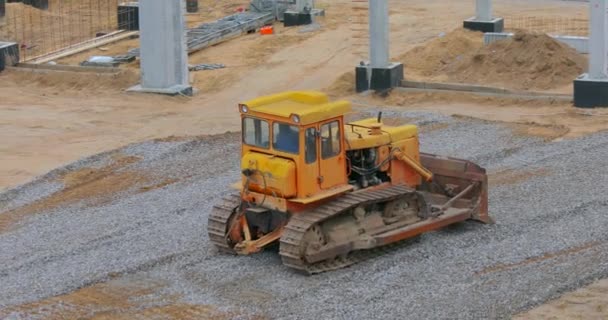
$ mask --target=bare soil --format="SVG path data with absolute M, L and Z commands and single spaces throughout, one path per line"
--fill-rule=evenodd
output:
M 561 298 L 540 307 L 514 317 L 515 320 L 541 320 L 564 319 L 605 319 L 608 315 L 608 280 L 600 280 L 589 286 L 570 293 L 564 294 Z
M 144 319 L 180 319 L 223 320 L 233 319 L 240 316 L 233 312 L 224 312 L 213 306 L 197 304 L 191 304 L 179 302 L 179 296 L 167 297 L 174 302 L 169 304 L 165 301 L 162 303 L 152 295 L 163 289 L 163 283 L 151 283 L 149 279 L 124 280 L 120 278 L 82 288 L 71 293 L 53 297 L 14 308 L 9 308 L 0 312 L 5 314 L 18 313 L 26 315 L 43 314 L 45 319 L 53 320 L 66 319 L 115 320 Z
M 322 3 L 329 17 L 320 20 L 322 30 L 304 34 L 277 26 L 277 34 L 273 36 L 247 35 L 191 55 L 191 63 L 225 63 L 226 69 L 198 72 L 193 75 L 193 84 L 202 92 L 192 98 L 126 94 L 122 90 L 137 82 L 137 65 L 131 65 L 121 74 L 112 76 L 58 72 L 36 73 L 8 70 L 0 75 L 0 189 L 14 187 L 56 167 L 86 156 L 134 142 L 152 139 L 220 133 L 240 130 L 235 106 L 240 101 L 264 94 L 290 89 L 325 89 L 335 97 L 350 97 L 354 94 L 352 69 L 364 56 L 359 32 L 344 16 L 351 9 L 352 1 L 341 0 Z M 391 1 L 392 56 L 405 62 L 408 77 L 441 81 L 461 81 L 502 85 L 515 88 L 559 90 L 584 68 L 584 59 L 543 36 L 532 35 L 482 48 L 479 34 L 460 30 L 453 32 L 473 11 L 469 1 L 415 1 Z M 583 112 L 566 103 L 518 100 L 457 94 L 395 92 L 387 98 L 371 97 L 354 97 L 355 103 L 413 110 L 428 110 L 448 114 L 503 122 L 508 126 L 516 126 L 518 134 L 544 137 L 548 140 L 572 138 L 608 129 L 608 112 L 601 110 Z M 56 310 L 56 318 L 75 318 L 86 312 L 92 312 L 92 319 L 149 317 L 153 314 L 163 314 L 170 318 L 190 317 L 233 318 L 211 306 L 183 304 L 176 296 L 175 305 L 167 308 L 149 308 L 145 299 L 147 292 L 157 290 L 155 286 L 110 281 L 19 308 L 27 313 L 43 308 Z M 65 176 L 66 190 L 44 203 L 35 203 L 20 214 L 34 214 L 43 208 L 62 205 L 94 195 L 110 194 L 141 185 L 140 191 L 153 190 L 175 182 L 171 179 L 153 183 L 136 172 L 123 172 L 112 164 L 107 168 L 92 168 Z M 518 317 L 524 319 L 600 318 L 607 315 L 606 280 Z M 534 31 L 551 28 L 554 20 L 544 18 L 587 15 L 585 4 L 545 1 L 496 1 L 497 14 L 507 17 L 534 17 Z M 233 12 L 247 1 L 209 1 L 201 1 L 201 14 L 188 16 L 188 23 L 192 25 Z M 64 64 L 76 64 L 91 55 L 121 54 L 138 45 L 137 40 L 127 40 L 61 60 Z M 516 183 L 529 176 L 548 174 L 544 172 L 507 172 L 489 178 L 498 184 Z M 508 62 L 501 77 L 497 76 L 499 57 Z M 15 220 L 1 220 L 0 229 L 12 227 Z M 470 71 L 482 68 L 494 71 L 473 75 Z M 75 308 L 53 308 L 66 303 Z M 507 55 L 499 56 L 491 50 L 498 50 Z M 441 130 L 430 126 L 421 130 Z M 8 10 L 30 10 L 18 9 L 12 4 Z
M 523 31 L 518 31 L 513 38 L 497 41 L 487 46 L 482 43 L 482 33 L 458 29 L 413 50 L 400 57 L 414 76 L 435 81 L 443 81 L 492 85 L 523 90 L 543 90 L 556 89 L 571 84 L 572 80 L 584 73 L 587 67 L 587 58 L 577 52 L 572 48 L 553 39 L 545 34 L 527 33 Z

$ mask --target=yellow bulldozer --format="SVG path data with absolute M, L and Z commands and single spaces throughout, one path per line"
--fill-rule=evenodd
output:
M 423 233 L 467 220 L 491 223 L 492 219 L 488 214 L 488 184 L 485 169 L 469 161 L 420 153 L 417 127 L 413 125 L 389 126 L 383 124 L 380 117 L 345 123 L 344 117 L 352 110 L 349 101 L 332 101 L 322 92 L 303 91 L 282 93 L 253 99 L 238 106 L 242 121 L 241 181 L 235 185 L 236 191 L 214 206 L 208 221 L 209 239 L 223 252 L 246 255 L 255 253 L 278 242 L 280 255 L 285 265 L 309 275 L 345 267 L 377 255 Z

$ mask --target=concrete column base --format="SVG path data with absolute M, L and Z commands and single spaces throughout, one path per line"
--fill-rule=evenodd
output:
M 370 68 L 368 62 L 364 65 L 360 65 L 356 67 L 356 91 L 361 92 L 369 90 L 385 90 L 400 86 L 401 82 L 404 78 L 404 66 L 400 63 L 391 63 L 388 67 L 382 68 Z M 368 77 L 368 71 L 371 71 L 371 77 Z
M 199 9 L 199 1 L 197 0 L 186 0 L 186 12 L 189 13 L 198 13 Z
M 580 108 L 585 108 L 608 107 L 608 79 L 590 79 L 588 74 L 584 74 L 574 80 L 574 106 Z
M 504 28 L 504 18 L 495 18 L 491 21 L 479 21 L 474 17 L 463 21 L 463 28 L 475 31 L 480 31 L 485 33 L 490 32 L 498 33 L 503 32 Z
M 303 13 L 289 10 L 285 11 L 283 18 L 284 26 L 286 27 L 303 25 L 307 25 L 313 22 L 315 16 L 325 16 L 325 10 L 321 9 L 314 9 L 309 13 Z
M 168 95 L 173 96 L 178 95 L 193 96 L 195 92 L 192 86 L 180 85 L 176 85 L 172 87 L 168 88 L 146 88 L 141 85 L 137 85 L 126 90 L 129 92 L 148 93 Z
M 19 51 L 19 47 L 17 43 L 11 42 L 0 42 L 0 71 L 4 70 L 6 66 L 13 66 L 18 65 L 20 56 Z

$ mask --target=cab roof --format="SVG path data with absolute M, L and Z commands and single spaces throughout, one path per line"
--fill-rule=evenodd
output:
M 282 93 L 261 97 L 247 101 L 241 104 L 248 107 L 248 113 L 270 115 L 284 118 L 293 123 L 292 116 L 297 115 L 300 120 L 298 124 L 306 125 L 341 116 L 351 111 L 351 104 L 347 101 L 340 101 L 330 102 L 328 96 L 322 92 L 312 91 L 289 91 Z

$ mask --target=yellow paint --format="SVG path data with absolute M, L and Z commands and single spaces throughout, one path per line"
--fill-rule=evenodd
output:
M 242 144 L 242 169 L 252 169 L 256 170 L 249 182 L 248 189 L 243 194 L 247 201 L 253 201 L 267 208 L 280 211 L 299 212 L 324 200 L 354 189 L 348 182 L 348 173 L 346 151 L 373 148 L 377 148 L 378 153 L 377 165 L 383 164 L 379 169 L 389 175 L 391 184 L 406 184 L 412 187 L 420 185 L 421 179 L 420 173 L 427 173 L 420 165 L 418 130 L 413 124 L 395 127 L 377 123 L 377 119 L 371 118 L 344 125 L 344 115 L 351 110 L 350 103 L 345 101 L 331 102 L 325 94 L 312 91 L 295 92 L 291 91 L 250 100 L 240 105 L 242 118 L 251 117 L 266 120 L 269 125 L 270 144 L 265 148 Z M 299 152 L 295 154 L 275 150 L 272 141 L 274 136 L 273 127 L 276 122 L 287 123 L 299 127 Z M 323 124 L 338 121 L 338 127 L 342 129 L 340 136 L 340 150 L 335 156 L 328 158 L 322 157 L 320 130 Z M 315 139 L 316 160 L 307 162 L 305 157 L 306 133 L 309 129 L 316 133 Z M 399 159 L 394 155 L 398 153 L 406 162 Z M 300 118 L 298 122 L 293 119 L 294 114 Z M 242 184 L 248 179 L 243 177 Z M 390 161 L 382 162 L 391 157 Z M 244 105 L 247 110 L 243 112 Z
M 406 163 L 398 159 L 393 159 L 390 163 L 389 174 L 392 184 L 405 184 L 411 187 L 415 187 L 421 184 L 421 176 L 411 167 Z M 420 163 L 419 142 L 418 137 L 414 137 L 407 139 L 393 142 L 390 146 L 392 152 L 398 151 L 402 152 L 415 162 Z
M 433 177 L 433 173 L 431 172 L 427 169 L 422 166 L 419 161 L 414 159 L 405 153 L 400 151 L 396 151 L 394 154 L 396 158 L 402 161 L 406 164 L 413 170 L 417 172 L 425 181 L 430 182 L 432 181 Z
M 345 134 L 347 142 L 347 150 L 356 150 L 389 145 L 394 142 L 405 140 L 413 138 L 417 138 L 418 130 L 415 125 L 406 125 L 397 127 L 387 126 L 383 124 L 378 124 L 376 118 L 372 118 L 351 122 L 345 126 Z M 381 125 L 382 134 L 377 135 L 371 135 L 371 129 L 372 125 Z
M 249 169 L 254 170 L 254 174 L 249 179 L 249 189 L 254 191 L 272 194 L 285 198 L 295 197 L 297 192 L 296 185 L 296 166 L 293 161 L 275 156 L 260 153 L 248 152 L 242 157 L 241 168 L 243 170 Z M 246 183 L 247 177 L 243 176 L 243 183 Z
M 294 124 L 306 125 L 316 123 L 327 119 L 341 116 L 351 111 L 351 104 L 347 101 L 342 101 L 330 102 L 327 96 L 323 93 L 312 91 L 292 91 L 283 93 L 257 98 L 241 104 L 248 107 L 248 115 L 264 118 L 272 116 L 284 119 L 287 122 Z M 292 115 L 296 115 L 301 119 L 299 123 L 292 122 Z

